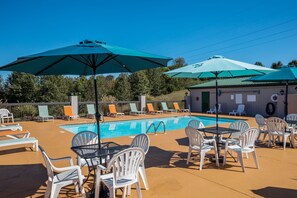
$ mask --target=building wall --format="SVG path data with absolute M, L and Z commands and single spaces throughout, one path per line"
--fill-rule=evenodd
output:
M 219 92 L 222 94 L 219 97 L 219 102 L 221 105 L 221 109 L 224 114 L 227 114 L 233 110 L 237 108 L 238 104 L 236 104 L 236 94 L 242 94 L 242 104 L 245 104 L 245 109 L 248 115 L 253 116 L 258 113 L 263 115 L 267 115 L 266 112 L 266 107 L 267 103 L 272 102 L 271 97 L 273 94 L 279 94 L 281 89 L 285 91 L 285 86 L 265 86 L 261 87 L 249 87 L 227 88 L 219 88 Z M 201 103 L 202 99 L 200 94 L 205 91 L 210 91 L 210 107 L 214 108 L 215 102 L 215 89 L 213 88 L 211 89 L 190 89 L 191 97 L 191 106 L 193 112 L 201 112 L 202 108 L 201 107 Z M 293 112 L 297 113 L 297 105 L 295 105 L 297 101 L 297 92 L 295 89 L 296 85 L 290 85 L 289 88 L 289 112 Z M 273 116 L 277 116 L 281 117 L 284 116 L 284 96 L 278 95 L 278 102 L 273 102 L 275 106 L 276 110 Z M 256 96 L 256 102 L 248 101 L 248 94 L 249 98 Z M 234 99 L 231 99 L 231 95 L 233 95 Z M 199 100 L 196 98 L 199 97 Z

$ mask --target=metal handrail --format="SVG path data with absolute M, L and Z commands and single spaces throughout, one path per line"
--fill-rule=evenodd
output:
M 151 123 L 146 132 L 147 134 L 152 126 L 154 127 L 154 133 L 156 133 L 156 127 L 154 123 Z
M 155 129 L 155 133 L 156 135 L 157 131 L 161 124 L 163 124 L 163 132 L 165 135 L 166 131 L 166 127 L 164 122 L 162 121 L 161 120 Z

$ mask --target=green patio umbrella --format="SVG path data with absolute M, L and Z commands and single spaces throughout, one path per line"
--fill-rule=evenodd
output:
M 291 65 L 286 65 L 288 66 L 282 66 L 279 70 L 275 70 L 277 71 L 265 75 L 257 76 L 248 79 L 245 81 L 264 82 L 284 82 L 286 86 L 285 97 L 285 103 L 284 101 L 285 107 L 284 111 L 285 115 L 285 121 L 288 113 L 288 85 L 290 81 L 297 81 L 297 68 Z
M 207 60 L 197 63 L 186 66 L 173 70 L 164 73 L 170 76 L 176 78 L 215 78 L 216 82 L 216 109 L 218 109 L 218 87 L 217 78 L 227 78 L 245 76 L 250 76 L 254 75 L 265 74 L 275 70 L 267 68 L 246 63 L 225 58 L 223 56 L 215 55 Z M 216 127 L 218 130 L 218 111 L 216 111 Z
M 0 71 L 14 71 L 30 73 L 36 75 L 94 75 L 95 98 L 97 131 L 99 140 L 98 143 L 100 149 L 100 116 L 98 108 L 98 97 L 96 80 L 95 75 L 98 74 L 117 73 L 124 72 L 134 72 L 145 69 L 160 67 L 165 67 L 171 58 L 147 53 L 111 45 L 98 41 L 85 40 L 76 45 L 69 46 L 19 58 L 15 61 L 0 68 Z

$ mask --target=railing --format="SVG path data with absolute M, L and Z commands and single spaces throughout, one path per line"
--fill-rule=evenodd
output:
M 149 130 L 150 132 L 151 127 L 154 127 L 154 133 L 156 136 L 158 128 L 162 125 L 161 124 L 163 125 L 163 133 L 166 134 L 166 127 L 164 122 L 162 121 L 160 121 L 157 126 L 157 128 L 155 124 L 156 123 L 151 123 L 146 132 L 148 135 Z

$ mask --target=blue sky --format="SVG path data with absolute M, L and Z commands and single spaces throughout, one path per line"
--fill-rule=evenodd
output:
M 189 64 L 204 60 L 215 54 L 219 54 L 229 58 L 252 63 L 259 61 L 263 62 L 266 66 L 270 66 L 272 62 L 279 60 L 286 64 L 293 59 L 297 59 L 297 15 L 296 11 L 297 1 L 293 0 L 278 1 L 274 0 L 252 0 L 246 1 L 230 0 L 222 1 L 217 0 L 201 2 L 197 1 L 157 0 L 144 1 L 138 0 L 115 0 L 111 1 L 87 0 L 82 1 L 76 0 L 46 0 L 8 1 L 0 0 L 0 22 L 1 26 L 0 37 L 0 66 L 4 65 L 14 60 L 18 57 L 69 45 L 75 44 L 84 39 L 95 39 L 120 46 L 172 57 L 184 57 Z

